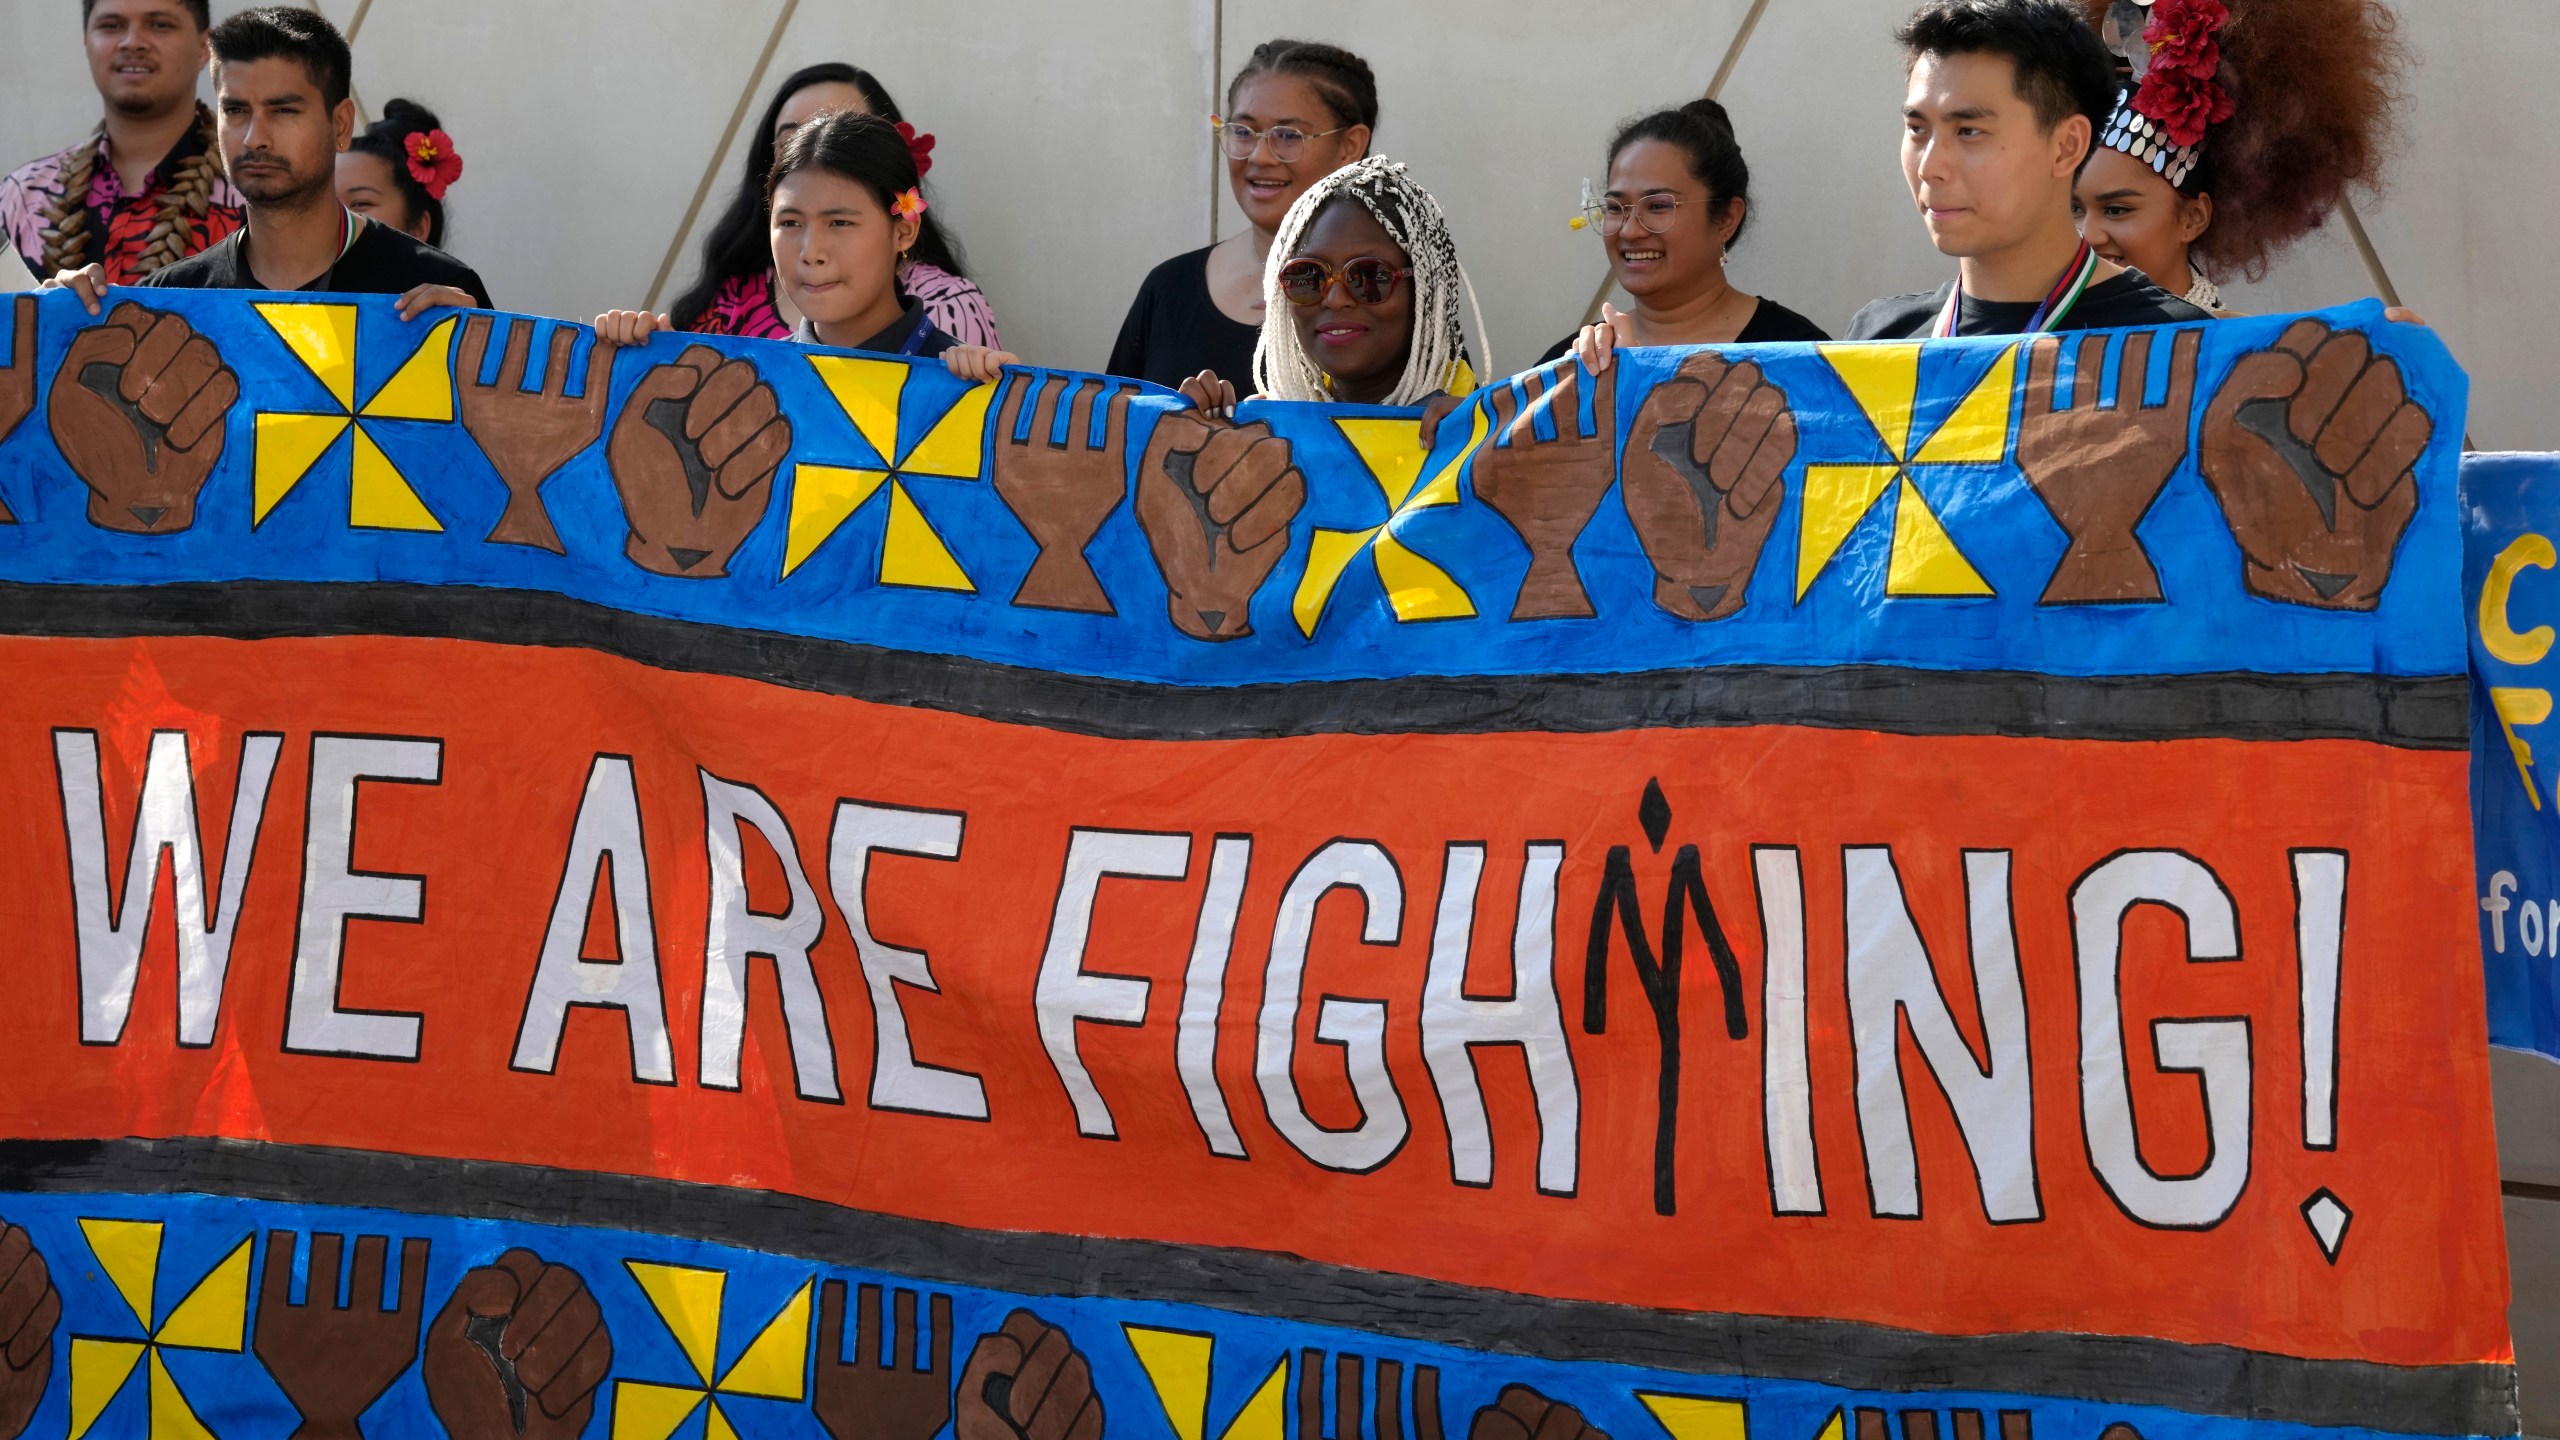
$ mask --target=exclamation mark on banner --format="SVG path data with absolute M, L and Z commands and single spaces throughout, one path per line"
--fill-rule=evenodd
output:
M 2302 1071 L 2303 1131 L 2305 1148 L 2317 1151 L 2336 1149 L 2339 991 L 2348 856 L 2343 851 L 2306 849 L 2291 852 L 2297 911 Z M 2327 1261 L 2336 1263 L 2352 1213 L 2324 1186 L 2305 1199 L 2301 1211 Z

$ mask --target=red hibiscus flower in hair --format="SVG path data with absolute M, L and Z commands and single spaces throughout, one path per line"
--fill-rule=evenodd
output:
M 447 133 L 439 128 L 424 132 L 412 132 L 405 138 L 404 147 L 408 156 L 406 167 L 409 173 L 427 192 L 431 198 L 441 201 L 450 185 L 462 174 L 464 164 Z
M 911 123 L 901 121 L 896 123 L 896 130 L 907 145 L 914 160 L 919 178 L 929 172 L 932 163 L 931 154 L 936 142 L 932 133 L 919 133 Z
M 2135 108 L 2156 122 L 2175 145 L 2192 146 L 2202 142 L 2210 126 L 2230 119 L 2236 109 L 2233 97 L 2211 78 L 2155 67 L 2145 78 L 2135 97 Z
M 2158 0 L 2143 35 L 2153 57 L 2134 100 L 2136 110 L 2159 124 L 2173 144 L 2191 146 L 2201 142 L 2210 126 L 2229 119 L 2236 109 L 2232 95 L 2217 81 L 2221 60 L 2218 37 L 2230 14 L 2221 0 Z
M 2142 35 L 2153 56 L 2153 68 L 2168 68 L 2204 78 L 2213 77 L 2220 65 L 2218 37 L 2230 14 L 2221 0 L 2158 0 Z

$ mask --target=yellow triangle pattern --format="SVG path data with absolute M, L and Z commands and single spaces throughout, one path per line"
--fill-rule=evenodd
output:
M 798 1402 L 804 1395 L 814 1280 L 805 1282 L 745 1350 L 716 1387 L 723 1393 Z
M 1469 597 L 1445 571 L 1400 543 L 1392 534 L 1378 534 L 1371 550 L 1381 583 L 1399 622 L 1471 618 L 1477 613 Z
M 801 463 L 795 469 L 782 575 L 786 579 L 879 488 L 889 472 Z
M 1896 461 L 1909 455 L 1909 433 L 1917 390 L 1921 346 L 1907 342 L 1821 345 L 1817 348 L 1841 379 Z
M 1127 1340 L 1151 1382 L 1177 1440 L 1205 1440 L 1213 1338 L 1205 1334 L 1123 1325 Z
M 1426 455 L 1422 446 L 1419 425 L 1408 419 L 1336 418 L 1334 423 L 1358 455 L 1386 497 L 1391 514 L 1402 510 L 1415 490 Z
M 349 522 L 352 527 L 441 533 L 444 528 L 360 423 L 356 427 L 352 464 Z
M 1806 467 L 1800 529 L 1796 599 L 1801 602 L 1814 581 L 1829 564 L 1852 531 L 1900 474 L 1893 465 L 1846 465 L 1814 464 Z
M 2006 456 L 2010 426 L 2010 415 L 2015 389 L 2016 347 L 2003 350 L 1993 365 L 1973 387 L 1950 416 L 1912 458 L 1915 464 L 1999 464 Z
M 358 309 L 354 305 L 293 302 L 258 303 L 255 307 L 289 349 L 319 379 L 344 413 L 354 411 L 355 347 Z
M 254 418 L 253 477 L 253 526 L 260 523 L 292 491 L 351 422 L 344 415 L 320 415 L 257 413 Z
M 445 319 L 431 330 L 418 349 L 363 407 L 361 414 L 374 418 L 452 423 L 456 415 L 449 354 L 458 317 Z
M 716 1357 L 726 1273 L 722 1271 L 627 1260 L 626 1268 L 643 1291 L 705 1387 L 710 1384 Z
M 69 1440 L 81 1440 L 125 1385 L 148 1348 L 143 1342 L 73 1337 L 70 1349 L 70 1395 Z
M 78 1221 L 91 1251 L 136 1316 L 140 1327 L 147 1333 L 153 1329 L 155 1280 L 163 1229 L 160 1222 L 84 1218 Z
M 1844 1414 L 1836 1407 L 1817 1435 L 1816 1440 L 1844 1440 L 1845 1430 Z
M 150 1440 L 216 1440 L 215 1436 L 196 1414 L 168 1371 L 164 1357 L 155 1349 L 150 1358 Z
M 909 367 L 900 361 L 839 356 L 811 356 L 810 363 L 858 431 L 884 463 L 895 465 L 897 460 L 899 402 Z
M 887 584 L 973 593 L 976 588 L 910 496 L 903 482 L 893 480 L 890 484 L 889 511 L 879 576 Z
M 1289 1367 L 1285 1353 L 1223 1433 L 1219 1440 L 1284 1440 L 1285 1421 L 1283 1403 Z
M 705 1440 L 738 1440 L 737 1434 L 717 1399 L 713 1398 L 710 1403 L 705 1429 Z
M 611 1440 L 667 1440 L 706 1400 L 706 1391 L 625 1379 L 616 1382 L 613 1398 L 613 1415 L 610 1430 Z
M 1479 405 L 1472 407 L 1473 419 L 1469 438 L 1413 498 L 1411 508 L 1415 510 L 1459 503 L 1458 476 L 1468 461 L 1486 441 L 1490 432 L 1490 421 L 1487 407 Z
M 1358 531 L 1315 530 L 1312 536 L 1309 556 L 1291 605 L 1301 635 L 1311 637 L 1350 562 L 1385 528 L 1381 526 Z
M 936 422 L 908 454 L 895 460 L 901 473 L 974 480 L 981 476 L 986 416 L 997 386 L 991 383 L 973 386 Z
M 1635 1395 L 1674 1440 L 1748 1440 L 1746 1409 L 1742 1401 L 1639 1392 Z
M 1992 589 L 1960 551 L 1916 487 L 1906 478 L 1900 482 L 1886 590 L 1887 596 L 1956 598 L 1993 595 Z
M 240 1353 L 245 1346 L 252 1241 L 245 1237 L 175 1308 L 153 1337 L 162 1346 Z

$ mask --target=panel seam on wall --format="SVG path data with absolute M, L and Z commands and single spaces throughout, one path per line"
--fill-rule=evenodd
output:
M 721 166 L 766 75 L 777 49 L 799 4 L 799 0 L 785 0 L 758 59 L 733 108 L 733 112 L 709 158 L 695 192 L 671 240 L 642 308 L 654 312 L 687 239 L 717 178 Z

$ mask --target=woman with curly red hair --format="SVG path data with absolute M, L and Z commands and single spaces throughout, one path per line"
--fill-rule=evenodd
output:
M 2263 278 L 2279 253 L 2325 222 L 2351 187 L 2373 187 L 2391 145 L 2406 54 L 2396 36 L 2396 18 L 2381 0 L 2079 0 L 2086 15 L 2125 65 L 2124 88 L 2075 187 L 2074 208 L 2090 246 L 2110 260 L 2143 271 L 2166 290 L 2223 314 L 2217 280 Z

